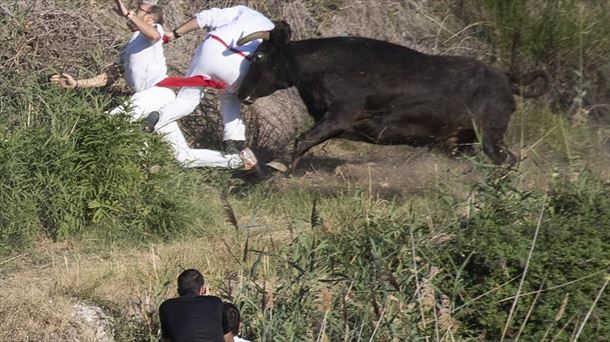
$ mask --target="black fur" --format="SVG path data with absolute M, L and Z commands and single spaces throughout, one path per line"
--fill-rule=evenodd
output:
M 251 103 L 259 97 L 267 96 L 277 90 L 295 86 L 316 123 L 296 140 L 292 156 L 292 170 L 302 155 L 312 147 L 332 138 L 339 137 L 381 144 L 438 145 L 450 150 L 475 140 L 475 128 L 481 133 L 484 152 L 498 165 L 515 157 L 504 145 L 503 136 L 515 107 L 513 84 L 518 78 L 468 57 L 427 55 L 402 46 L 368 38 L 342 37 L 289 41 L 290 27 L 282 21 L 271 32 L 270 39 L 259 46 L 253 63 L 239 90 L 239 96 L 242 101 Z

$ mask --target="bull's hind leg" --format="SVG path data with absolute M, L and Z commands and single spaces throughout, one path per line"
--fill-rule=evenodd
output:
M 442 141 L 441 147 L 443 151 L 450 155 L 455 157 L 464 154 L 468 154 L 472 153 L 473 144 L 476 140 L 476 136 L 473 129 L 466 129 L 458 128 L 449 132 L 451 134 L 446 135 Z
M 506 130 L 507 123 L 498 127 L 495 122 L 493 125 L 483 126 L 483 139 L 482 144 L 483 150 L 487 156 L 491 159 L 494 164 L 498 165 L 504 163 L 514 164 L 518 160 L 518 156 L 507 148 L 503 140 L 503 136 Z
M 472 154 L 474 151 L 473 145 L 476 141 L 476 135 L 474 129 L 464 129 L 459 132 L 457 136 L 458 140 L 457 151 L 463 154 Z
M 485 154 L 490 158 L 493 163 L 497 165 L 507 162 L 512 164 L 517 161 L 516 155 L 507 148 L 503 140 L 503 138 L 508 126 L 510 118 L 515 109 L 515 103 L 509 90 L 499 88 L 496 92 L 489 95 L 479 106 L 470 108 L 476 108 L 473 114 L 482 134 L 482 147 Z
M 502 141 L 494 141 L 489 137 L 484 136 L 483 145 L 483 149 L 487 156 L 491 159 L 494 164 L 502 164 L 506 160 L 507 156 L 507 150 Z

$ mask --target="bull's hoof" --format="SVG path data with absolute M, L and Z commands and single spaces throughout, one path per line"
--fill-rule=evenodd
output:
M 285 173 L 288 171 L 288 168 L 284 163 L 277 161 L 274 160 L 267 163 L 265 163 L 265 165 L 272 169 L 280 172 Z
M 505 149 L 507 154 L 506 160 L 505 162 L 511 167 L 518 163 L 521 159 L 519 154 L 512 151 L 508 149 Z

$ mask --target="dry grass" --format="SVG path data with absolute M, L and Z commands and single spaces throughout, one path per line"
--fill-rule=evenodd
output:
M 50 278 L 37 272 L 30 271 L 12 275 L 8 279 L 2 280 L 2 289 L 0 293 L 0 299 L 2 303 L 0 325 L 0 341 L 31 341 L 35 340 L 46 341 L 64 339 L 70 336 L 79 335 L 69 318 L 72 314 L 70 298 L 51 293 L 54 284 Z
M 243 252 L 246 230 L 249 248 L 263 249 L 271 233 L 276 242 L 282 244 L 282 235 L 277 234 L 277 227 L 286 227 L 286 219 L 262 212 L 252 212 L 249 203 L 230 201 L 236 213 L 240 228 L 239 232 L 227 223 L 207 222 L 201 224 L 212 225 L 206 235 L 165 244 L 152 244 L 141 248 L 115 247 L 105 244 L 103 250 L 96 241 L 62 242 L 42 241 L 29 252 L 2 260 L 0 266 L 0 341 L 99 341 L 99 326 L 89 324 L 82 318 L 77 317 L 77 305 L 93 304 L 110 317 L 110 324 L 116 329 L 121 329 L 121 325 L 134 324 L 147 331 L 149 336 L 156 336 L 158 327 L 157 309 L 162 300 L 175 296 L 177 275 L 186 268 L 196 268 L 203 271 L 212 293 L 227 299 L 242 285 L 245 277 L 239 261 Z
M 240 267 L 234 259 L 241 254 L 241 238 L 227 230 L 218 238 L 203 237 L 186 241 L 179 241 L 168 244 L 154 245 L 140 249 L 119 249 L 92 252 L 78 246 L 64 247 L 50 242 L 43 242 L 27 258 L 17 259 L 3 265 L 3 278 L 0 284 L 0 341 L 55 341 L 59 340 L 74 341 L 95 341 L 94 332 L 80 320 L 74 318 L 76 303 L 95 303 L 114 316 L 117 321 L 131 319 L 151 328 L 151 334 L 156 334 L 157 321 L 156 314 L 158 306 L 162 300 L 175 296 L 177 275 L 184 269 L 193 267 L 202 270 L 213 294 L 224 295 L 228 293 L 228 278 L 234 278 L 234 271 Z M 252 248 L 259 248 L 257 234 L 252 234 L 249 243 Z
M 243 282 L 243 270 L 235 257 L 241 254 L 244 242 L 243 233 L 226 226 L 215 229 L 216 235 L 134 249 L 117 248 L 105 251 L 90 247 L 96 243 L 80 242 L 74 245 L 43 242 L 28 255 L 4 261 L 0 264 L 0 340 L 23 341 L 94 340 L 92 333 L 72 318 L 75 304 L 79 302 L 96 302 L 119 316 L 136 319 L 155 333 L 156 319 L 154 315 L 161 300 L 174 295 L 176 275 L 183 269 L 194 267 L 204 271 L 213 293 L 227 295 Z M 485 50 L 470 34 L 474 24 L 468 26 L 435 7 L 431 0 L 413 1 L 382 0 L 374 6 L 366 0 L 277 2 L 260 0 L 246 2 L 276 19 L 283 18 L 293 24 L 294 38 L 301 39 L 320 36 L 357 35 L 384 39 L 427 52 L 482 56 Z M 439 189 L 439 185 L 459 195 L 479 176 L 471 174 L 467 163 L 450 159 L 423 149 L 369 146 L 365 144 L 335 142 L 315 148 L 309 168 L 297 177 L 275 181 L 277 191 L 294 188 L 332 192 L 335 187 L 366 186 L 390 197 L 400 195 L 418 196 Z M 15 56 L 2 61 L 2 68 L 36 70 L 52 67 L 82 76 L 86 73 L 76 66 L 85 66 L 93 73 L 112 61 L 128 33 L 122 19 L 110 11 L 108 2 L 90 1 L 73 2 L 65 7 L 61 1 L 35 2 L 26 19 L 32 39 L 25 44 L 6 46 Z M 608 143 L 607 132 L 600 129 L 595 155 L 566 151 L 566 147 L 578 142 L 577 137 L 542 124 L 532 140 L 555 138 L 555 145 L 531 145 L 520 152 L 528 159 L 520 165 L 526 187 L 541 187 L 556 164 L 560 172 L 578 172 L 583 165 L 592 165 L 610 180 L 610 160 L 604 149 Z M 296 93 L 290 89 L 261 100 L 245 110 L 252 144 L 270 155 L 281 154 L 308 121 L 304 106 Z M 282 216 L 268 212 L 247 210 L 257 206 L 244 199 L 233 204 L 238 213 L 250 212 L 237 217 L 241 225 L 250 232 L 249 248 L 264 248 L 270 234 L 278 244 L 292 240 L 292 233 L 284 229 L 295 223 L 294 208 L 285 208 Z M 205 146 L 219 146 L 220 118 L 216 99 L 212 93 L 207 95 L 196 114 L 182 120 L 191 140 Z M 243 2 L 223 0 L 159 1 L 166 9 L 166 29 L 171 29 L 201 9 L 216 6 L 227 6 Z M 437 325 L 450 335 L 457 325 L 451 316 L 451 304 L 444 295 L 435 296 L 430 277 L 422 281 L 422 293 L 430 312 L 436 305 Z M 171 74 L 181 74 L 186 68 L 202 33 L 189 35 L 166 47 Z M 341 227 L 340 221 L 353 206 L 333 207 L 338 213 L 324 213 L 326 227 Z M 320 291 L 320 311 L 331 311 L 330 303 L 337 295 L 330 287 Z M 367 211 L 382 211 L 388 206 L 387 202 L 372 198 Z M 514 125 L 512 144 L 520 144 L 520 125 Z M 396 170 L 386 171 L 389 164 L 401 170 L 401 177 L 395 177 Z M 3 32 L 2 41 L 9 41 L 13 32 Z M 332 166 L 329 158 L 335 158 L 342 167 Z M 9 13 L 11 9 L 3 3 L 0 12 Z M 205 140 L 204 135 L 217 136 L 218 140 Z M 267 305 L 273 305 L 273 297 L 269 296 Z M 563 170 L 567 158 L 570 166 Z M 274 288 L 271 280 L 266 288 Z M 355 161 L 345 165 L 345 160 Z

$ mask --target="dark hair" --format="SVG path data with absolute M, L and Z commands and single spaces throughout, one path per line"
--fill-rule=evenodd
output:
M 235 337 L 238 335 L 240 322 L 240 314 L 238 308 L 234 304 L 227 302 L 223 302 L 223 313 L 227 320 L 229 329 Z
M 201 288 L 204 284 L 204 279 L 202 274 L 198 270 L 194 269 L 187 269 L 180 274 L 178 278 L 178 292 L 179 296 L 182 296 L 192 294 L 198 295 Z
M 150 14 L 155 18 L 155 23 L 162 25 L 164 24 L 163 13 L 162 7 L 155 5 L 153 5 L 146 11 Z

